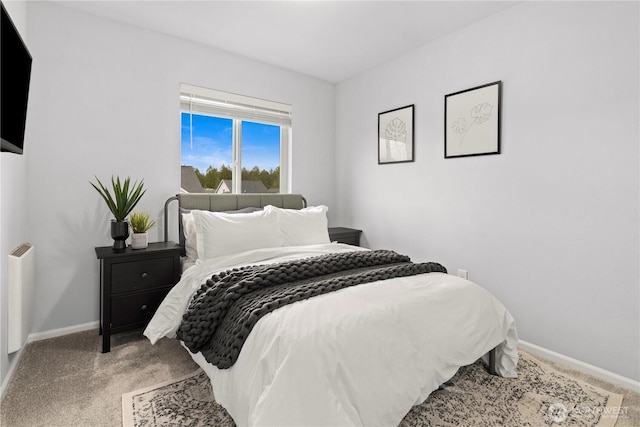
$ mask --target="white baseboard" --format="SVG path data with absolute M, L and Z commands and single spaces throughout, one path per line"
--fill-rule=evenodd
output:
M 7 374 L 2 382 L 0 386 L 0 400 L 4 398 L 5 393 L 18 365 L 27 344 L 33 342 L 66 335 L 78 332 L 99 328 L 101 322 L 97 321 L 94 321 L 83 324 L 62 328 L 41 332 L 29 334 L 25 343 L 16 353 L 10 364 Z
M 536 345 L 529 343 L 525 341 L 519 340 L 518 347 L 527 352 L 570 367 L 603 380 L 631 390 L 636 392 L 640 392 L 640 382 L 586 363 Z
M 100 324 L 99 321 L 95 321 L 63 328 L 29 334 L 27 339 L 27 343 L 66 335 L 78 332 L 82 332 L 88 330 L 95 329 L 99 328 Z

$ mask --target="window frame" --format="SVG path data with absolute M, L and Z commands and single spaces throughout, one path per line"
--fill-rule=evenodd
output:
M 292 109 L 291 105 L 196 86 L 180 83 L 180 113 L 194 114 L 231 119 L 233 124 L 232 138 L 232 194 L 240 194 L 242 190 L 242 121 L 252 122 L 279 126 L 280 132 L 280 169 L 279 193 L 286 194 L 291 193 L 290 160 L 292 137 L 291 113 Z

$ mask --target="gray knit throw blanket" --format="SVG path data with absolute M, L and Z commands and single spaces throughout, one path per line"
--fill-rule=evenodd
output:
M 437 263 L 412 263 L 409 257 L 387 250 L 354 251 L 318 256 L 294 261 L 232 269 L 214 275 L 201 286 L 192 300 L 177 332 L 177 336 L 193 354 L 201 351 L 206 360 L 221 369 L 229 368 L 234 364 L 246 339 L 253 327 L 262 316 L 284 305 L 355 285 L 393 278 L 433 272 L 448 272 L 443 266 Z

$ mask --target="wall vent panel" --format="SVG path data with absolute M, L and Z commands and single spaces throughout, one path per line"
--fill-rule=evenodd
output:
M 12 353 L 21 349 L 31 331 L 33 325 L 34 305 L 35 270 L 35 262 L 34 247 L 28 243 L 23 243 L 12 251 L 9 255 L 8 264 L 8 317 L 7 321 L 8 333 L 8 353 Z

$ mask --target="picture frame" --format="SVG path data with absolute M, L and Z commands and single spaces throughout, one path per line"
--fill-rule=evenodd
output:
M 500 154 L 501 148 L 501 111 L 502 81 L 496 81 L 483 85 L 445 95 L 445 158 L 463 157 L 496 154 Z
M 387 164 L 409 162 L 414 162 L 414 104 L 383 112 L 378 114 L 378 164 Z

